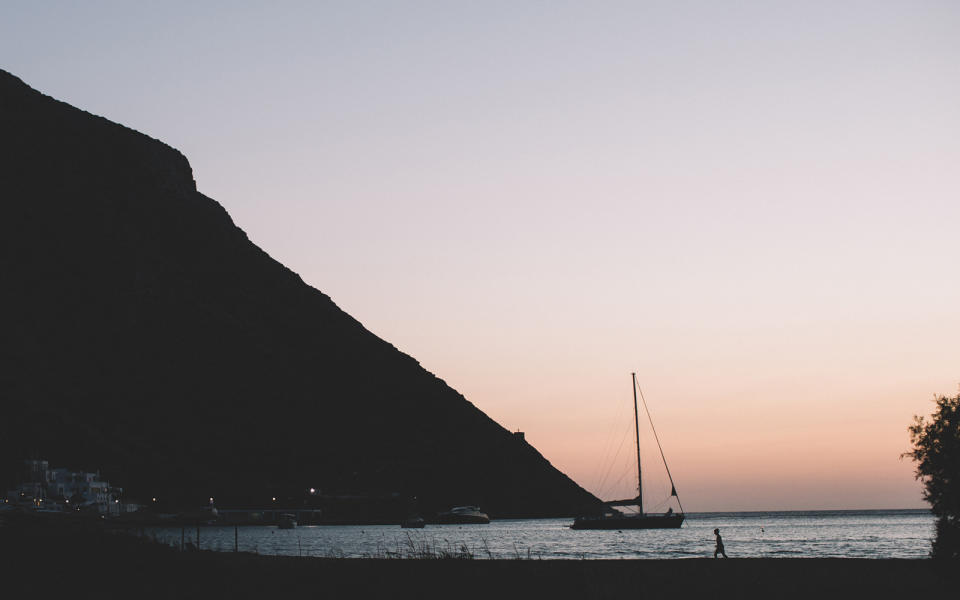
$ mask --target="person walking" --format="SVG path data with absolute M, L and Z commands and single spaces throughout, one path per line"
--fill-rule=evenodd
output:
M 719 532 L 719 528 L 715 528 L 714 532 L 716 539 L 716 546 L 713 557 L 717 558 L 719 553 L 725 558 L 728 558 L 725 551 L 722 539 Z

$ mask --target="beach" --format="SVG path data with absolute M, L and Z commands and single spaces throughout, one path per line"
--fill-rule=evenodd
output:
M 586 560 L 352 559 L 283 557 L 223 552 L 182 552 L 121 533 L 110 533 L 91 524 L 7 517 L 0 527 L 0 552 L 5 592 L 43 597 L 156 598 L 377 598 L 405 596 L 420 598 L 620 598 L 628 596 L 646 598 L 708 597 L 713 598 L 897 598 L 950 597 L 960 582 L 955 566 L 927 560 L 877 559 L 762 559 Z

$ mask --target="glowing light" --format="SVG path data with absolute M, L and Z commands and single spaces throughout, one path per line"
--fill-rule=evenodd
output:
M 316 489 L 312 487 L 309 490 L 310 494 L 314 494 L 316 493 Z

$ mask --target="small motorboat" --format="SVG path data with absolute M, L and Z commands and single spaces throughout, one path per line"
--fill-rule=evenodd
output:
M 278 525 L 278 529 L 292 529 L 296 527 L 297 523 L 296 516 L 288 513 L 284 513 L 279 516 Z
M 490 521 L 488 515 L 480 511 L 479 507 L 475 506 L 460 506 L 451 509 L 438 515 L 438 522 L 441 524 L 488 524 Z
M 401 528 L 425 528 L 425 521 L 422 517 L 418 516 L 414 516 L 406 519 L 401 522 Z

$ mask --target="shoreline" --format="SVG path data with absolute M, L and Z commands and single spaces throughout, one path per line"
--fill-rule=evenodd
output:
M 181 515 L 161 517 L 155 513 L 144 512 L 130 513 L 104 520 L 94 516 L 55 511 L 41 512 L 19 509 L 0 511 L 0 520 L 5 515 L 11 518 L 45 519 L 99 523 L 107 527 L 119 529 L 129 529 L 141 527 L 224 527 L 241 526 L 248 527 L 261 526 L 268 527 L 277 525 L 275 521 L 247 520 L 232 518 L 203 519 L 194 516 L 186 517 Z M 688 512 L 684 515 L 689 519 L 711 519 L 727 517 L 747 518 L 771 516 L 834 516 L 904 514 L 932 515 L 930 508 L 887 508 L 883 509 L 845 509 L 736 511 Z M 324 527 L 359 526 L 383 526 L 400 525 L 399 520 L 371 519 L 321 520 L 305 524 Z M 491 518 L 491 521 L 568 520 L 572 523 L 576 517 L 513 517 Z M 297 512 L 296 508 L 284 509 L 269 509 L 276 512 Z M 438 525 L 437 519 L 427 519 L 425 524 Z M 250 509 L 251 512 L 262 512 L 268 509 Z
M 960 573 L 954 564 L 922 559 L 772 558 L 713 559 L 707 558 L 593 560 L 481 559 L 304 558 L 207 551 L 181 552 L 159 544 L 83 525 L 63 527 L 27 519 L 0 520 L 0 563 L 4 568 L 4 591 L 75 596 L 79 590 L 95 590 L 100 598 L 266 598 L 286 596 L 315 597 L 379 598 L 411 595 L 418 598 L 489 598 L 499 596 L 545 598 L 611 598 L 637 594 L 647 597 L 802 598 L 859 598 L 950 597 L 960 584 Z

